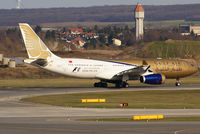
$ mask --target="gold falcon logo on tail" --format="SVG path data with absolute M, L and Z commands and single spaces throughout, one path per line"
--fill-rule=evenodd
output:
M 24 23 L 20 23 L 19 25 L 23 38 L 27 52 L 28 53 L 29 59 L 47 59 L 47 58 L 52 56 L 52 53 L 50 51 L 43 42 L 32 29 L 28 24 Z

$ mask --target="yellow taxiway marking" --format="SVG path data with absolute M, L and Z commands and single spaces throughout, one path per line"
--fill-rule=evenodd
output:
M 184 131 L 185 130 L 177 130 L 179 131 L 175 131 L 174 134 L 177 134 Z

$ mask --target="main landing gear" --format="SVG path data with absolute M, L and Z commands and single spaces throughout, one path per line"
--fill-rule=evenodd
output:
M 116 88 L 128 88 L 129 86 L 129 84 L 125 81 L 113 81 L 115 82 L 112 81 L 111 83 L 114 83 Z M 107 82 L 103 81 L 96 83 L 94 83 L 94 87 L 96 87 L 107 88 L 108 86 Z
M 124 81 L 120 82 L 116 82 L 115 85 L 116 88 L 128 88 L 129 86 L 130 85 L 126 82 L 122 82 Z
M 108 86 L 107 83 L 103 82 L 97 82 L 99 83 L 94 83 L 94 87 L 101 87 L 106 88 Z
M 175 85 L 178 86 L 180 86 L 181 85 L 180 80 L 180 78 L 177 78 L 176 81 Z

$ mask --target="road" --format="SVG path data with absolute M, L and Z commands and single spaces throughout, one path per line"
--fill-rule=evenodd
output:
M 160 87 L 156 86 L 133 87 L 126 89 L 104 88 L 105 89 L 97 88 L 67 88 L 69 87 L 63 88 L 0 88 L 0 133 L 13 134 L 33 134 L 37 133 L 48 134 L 54 134 L 56 133 L 60 134 L 64 133 L 81 134 L 83 133 L 88 134 L 117 133 L 127 133 L 135 134 L 133 133 L 142 134 L 146 133 L 151 134 L 170 134 L 174 133 L 179 134 L 200 134 L 200 122 L 98 122 L 78 121 L 75 119 L 82 118 L 89 118 L 112 117 L 132 117 L 133 115 L 148 114 L 163 114 L 166 116 L 200 116 L 200 109 L 168 109 L 170 110 L 162 109 L 107 109 L 85 108 L 75 108 L 54 106 L 48 105 L 29 103 L 20 101 L 21 98 L 47 94 L 73 93 L 84 92 L 109 91 L 126 91 L 159 90 L 175 90 L 173 89 L 182 90 L 200 90 L 200 85 L 196 85 L 194 86 L 181 86 L 183 87 L 164 86 Z

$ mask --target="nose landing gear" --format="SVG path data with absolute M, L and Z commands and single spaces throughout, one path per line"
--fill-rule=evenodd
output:
M 177 78 L 176 81 L 175 86 L 180 86 L 181 85 L 180 81 L 180 78 Z

